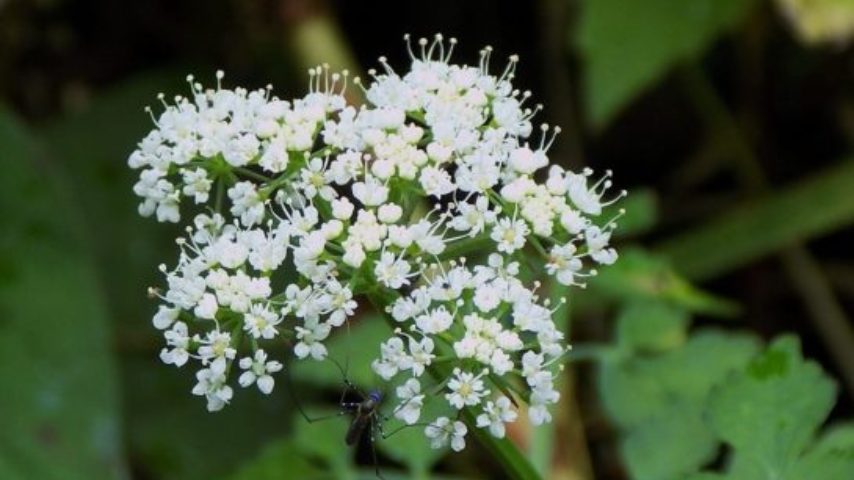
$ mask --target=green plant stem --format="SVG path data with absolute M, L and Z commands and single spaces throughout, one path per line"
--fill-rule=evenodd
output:
M 805 305 L 831 354 L 840 367 L 840 372 L 850 395 L 854 396 L 854 350 L 854 329 L 834 295 L 828 280 L 807 249 L 800 247 L 792 247 L 783 252 L 781 256 L 782 262 L 791 280 L 802 295 Z

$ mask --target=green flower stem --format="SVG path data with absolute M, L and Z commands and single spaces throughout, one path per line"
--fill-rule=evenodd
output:
M 464 256 L 470 253 L 478 252 L 482 252 L 494 242 L 490 239 L 489 235 L 483 234 L 475 237 L 459 240 L 450 244 L 438 257 L 443 260 Z
M 263 182 L 269 182 L 273 180 L 266 176 L 246 168 L 241 167 L 237 167 L 233 170 L 241 175 Z
M 512 442 L 506 438 L 499 439 L 494 437 L 486 430 L 474 427 L 476 420 L 474 413 L 467 407 L 460 411 L 462 418 L 469 427 L 469 430 L 492 456 L 501 463 L 506 473 L 512 478 L 518 480 L 538 480 L 542 478 L 528 460 Z M 393 329 L 399 325 L 385 313 L 385 306 L 390 304 L 398 294 L 392 291 L 377 288 L 366 294 L 369 300 L 378 311 L 382 313 L 386 321 Z M 446 378 L 451 374 L 452 365 L 432 363 L 427 369 L 431 376 L 439 380 Z

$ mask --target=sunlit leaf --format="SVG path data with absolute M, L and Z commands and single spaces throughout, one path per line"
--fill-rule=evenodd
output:
M 742 464 L 735 471 L 763 472 L 763 478 L 786 478 L 817 429 L 827 416 L 834 403 L 836 391 L 835 385 L 814 362 L 803 360 L 797 338 L 784 337 L 776 341 L 741 373 L 728 381 L 713 392 L 710 401 L 710 423 L 716 433 L 736 450 L 736 460 Z

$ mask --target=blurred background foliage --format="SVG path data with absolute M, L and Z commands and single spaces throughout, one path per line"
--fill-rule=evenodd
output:
M 186 72 L 212 80 L 215 68 L 227 70 L 226 84 L 259 87 L 271 82 L 279 96 L 301 95 L 307 87 L 305 68 L 318 62 L 362 72 L 382 53 L 402 69 L 406 58 L 400 35 L 441 33 L 461 39 L 456 60 L 474 61 L 480 46 L 491 43 L 500 54 L 520 53 L 519 84 L 547 106 L 541 120 L 565 127 L 550 157 L 564 166 L 615 170 L 617 183 L 630 189 L 621 230 L 622 259 L 591 282 L 587 291 L 574 291 L 563 321 L 577 347 L 563 381 L 563 395 L 554 426 L 533 432 L 521 421 L 509 433 L 542 477 L 560 479 L 854 479 L 854 337 L 850 318 L 854 307 L 854 4 L 849 0 L 595 0 L 367 2 L 293 0 L 165 1 L 0 0 L 0 380 L 0 479 L 186 479 L 375 478 L 369 444 L 352 451 L 343 446 L 344 419 L 307 425 L 281 387 L 269 399 L 250 392 L 214 416 L 189 394 L 190 374 L 158 365 L 159 340 L 149 321 L 155 307 L 144 291 L 159 282 L 156 266 L 174 257 L 174 228 L 138 218 L 125 156 L 152 125 L 142 106 L 155 103 L 156 92 L 184 93 Z M 418 431 L 377 443 L 385 478 L 501 478 L 506 474 L 479 448 L 449 456 L 428 449 Z M 375 353 L 357 346 L 377 344 L 388 328 L 366 312 L 347 334 L 334 339 L 333 354 L 349 360 L 349 376 L 360 386 L 375 383 L 366 361 Z M 341 389 L 341 375 L 334 368 L 303 368 L 293 369 L 294 392 L 314 412 L 330 411 Z

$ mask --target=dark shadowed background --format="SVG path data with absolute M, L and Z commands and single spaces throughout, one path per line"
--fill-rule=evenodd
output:
M 160 338 L 149 323 L 157 305 L 146 297 L 146 288 L 161 282 L 156 266 L 174 258 L 177 229 L 138 217 L 131 187 L 136 179 L 125 159 L 152 124 L 142 107 L 157 104 L 156 93 L 185 94 L 187 72 L 212 85 L 216 69 L 226 70 L 225 85 L 258 88 L 270 83 L 280 97 L 302 96 L 307 88 L 306 68 L 322 62 L 364 74 L 381 54 L 402 71 L 408 60 L 401 35 L 458 37 L 455 61 L 476 63 L 481 46 L 493 45 L 495 70 L 510 53 L 522 56 L 515 83 L 546 107 L 539 120 L 564 127 L 550 160 L 574 168 L 614 169 L 616 183 L 630 191 L 622 238 L 623 258 L 612 272 L 571 297 L 573 343 L 611 346 L 612 357 L 571 364 L 555 430 L 533 436 L 521 425 L 510 433 L 548 478 L 675 478 L 700 467 L 723 469 L 730 449 L 713 436 L 690 452 L 704 452 L 682 471 L 663 473 L 645 462 L 673 463 L 685 438 L 702 436 L 682 425 L 700 425 L 706 386 L 678 428 L 640 432 L 624 404 L 645 404 L 650 379 L 614 380 L 626 369 L 660 360 L 668 366 L 651 374 L 684 385 L 712 376 L 721 361 L 754 353 L 757 344 L 790 332 L 799 337 L 805 357 L 814 359 L 839 385 L 830 423 L 851 417 L 854 388 L 854 229 L 854 2 L 843 0 L 595 0 L 368 2 L 291 0 L 223 1 L 0 1 L 0 479 L 38 479 L 371 478 L 373 468 L 366 444 L 354 453 L 343 445 L 343 421 L 309 425 L 295 417 L 290 398 L 280 389 L 270 398 L 247 391 L 223 412 L 210 415 L 190 392 L 192 373 L 159 365 Z M 403 441 L 379 447 L 388 478 L 424 478 L 431 469 L 447 478 L 501 478 L 502 472 L 481 449 L 442 458 Z M 332 408 L 340 380 L 334 372 L 294 371 L 295 389 L 305 403 Z M 344 342 L 361 346 L 383 335 L 364 320 Z M 353 358 L 354 381 L 373 382 L 366 362 Z M 701 335 L 710 331 L 721 335 L 706 352 Z M 665 403 L 661 415 L 681 417 L 683 409 Z M 809 395 L 808 384 L 785 393 Z M 353 354 L 370 359 L 373 351 Z

